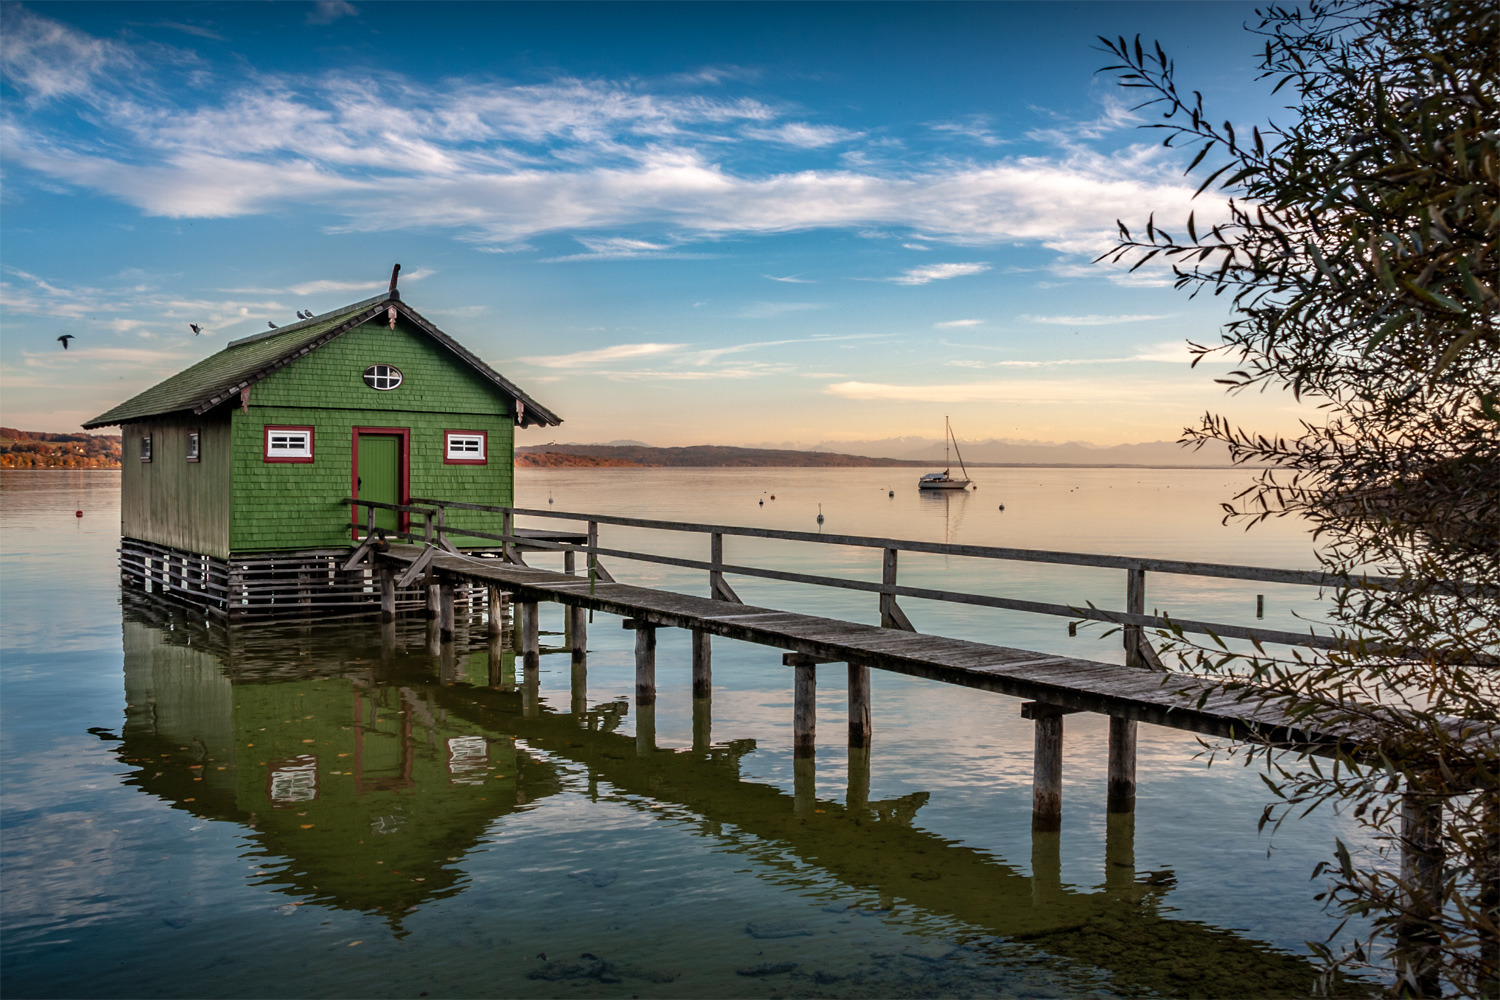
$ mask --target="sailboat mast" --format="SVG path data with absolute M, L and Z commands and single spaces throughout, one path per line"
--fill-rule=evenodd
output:
M 949 454 L 949 444 L 951 437 L 951 427 L 949 421 L 949 417 L 945 414 L 945 473 L 951 469 L 951 460 Z

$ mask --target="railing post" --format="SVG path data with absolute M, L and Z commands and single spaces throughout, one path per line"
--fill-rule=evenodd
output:
M 366 538 L 374 537 L 375 528 L 376 508 L 370 505 L 367 509 L 367 523 Z
M 886 546 L 883 551 L 882 578 L 882 590 L 880 594 L 880 618 L 882 627 L 910 631 L 917 631 L 897 603 L 894 591 L 897 581 L 897 563 L 898 549 Z
M 723 583 L 723 534 L 714 531 L 711 535 L 710 570 L 710 599 L 718 600 L 722 599 Z
M 1145 569 L 1135 566 L 1127 571 L 1126 611 L 1131 614 L 1144 615 L 1146 603 L 1145 592 Z M 1141 653 L 1140 647 L 1143 639 L 1143 630 L 1141 626 L 1128 624 L 1123 628 L 1123 637 L 1127 666 L 1136 667 L 1144 667 L 1148 665 Z
M 592 594 L 597 578 L 598 558 L 597 554 L 598 546 L 598 522 L 590 520 L 587 525 L 588 568 L 589 574 L 590 590 Z
M 502 513 L 502 558 L 507 562 L 513 562 L 513 552 L 511 540 L 513 534 L 514 518 L 513 511 L 507 510 Z

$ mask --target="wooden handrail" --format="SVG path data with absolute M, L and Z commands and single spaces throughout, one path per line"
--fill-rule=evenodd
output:
M 600 556 L 708 571 L 711 596 L 738 601 L 725 579 L 726 574 L 878 594 L 882 626 L 911 630 L 913 626 L 895 600 L 904 597 L 1095 621 L 1122 626 L 1127 659 L 1136 666 L 1153 657 L 1142 634 L 1144 628 L 1314 648 L 1355 648 L 1358 638 L 1203 621 L 1145 613 L 1145 573 L 1154 572 L 1312 586 L 1353 585 L 1381 589 L 1406 585 L 1396 578 L 1372 576 L 1347 579 L 1318 572 L 1134 557 L 968 545 L 681 522 L 492 505 L 428 498 L 411 498 L 411 506 L 379 505 L 425 513 L 429 517 L 446 508 L 501 514 L 504 520 L 501 534 L 444 525 L 437 516 L 439 535 L 498 541 L 507 553 L 516 542 L 535 549 L 586 553 L 592 582 Z M 969 593 L 899 585 L 895 580 L 898 551 L 1126 570 L 1126 610 L 1120 611 Z M 722 541 L 724 535 L 883 549 L 882 579 L 877 582 L 724 563 Z M 704 560 L 599 546 L 598 524 L 710 535 L 710 559 Z M 513 525 L 517 515 L 587 523 L 588 543 L 581 544 L 524 536 Z
M 1320 572 L 1139 557 L 954 544 L 864 536 L 842 535 L 735 526 L 693 523 L 478 504 L 427 498 L 413 498 L 411 502 L 461 509 L 671 531 L 739 536 L 972 557 L 1155 572 L 1314 586 L 1336 586 L 1346 581 L 1341 577 Z M 1372 575 L 1353 578 L 1372 587 L 1399 587 L 1400 579 Z

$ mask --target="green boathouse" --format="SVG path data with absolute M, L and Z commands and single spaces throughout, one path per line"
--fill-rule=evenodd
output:
M 415 495 L 495 505 L 513 504 L 514 427 L 559 424 L 561 419 L 403 302 L 394 284 L 389 293 L 241 340 L 83 424 L 88 429 L 117 425 L 122 429 L 121 569 L 126 578 L 197 600 L 232 617 L 365 603 L 371 589 L 365 571 L 338 568 L 365 527 L 346 497 L 402 504 Z M 379 511 L 376 528 L 407 528 L 394 511 Z M 473 521 L 475 530 L 500 533 L 499 514 Z

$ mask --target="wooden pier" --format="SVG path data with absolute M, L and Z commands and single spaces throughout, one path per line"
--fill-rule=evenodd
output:
M 493 607 L 505 596 L 515 605 L 518 647 L 527 669 L 534 669 L 540 654 L 538 605 L 553 602 L 566 608 L 568 641 L 576 659 L 585 655 L 587 612 L 613 614 L 635 633 L 636 707 L 648 710 L 656 701 L 656 629 L 677 628 L 691 631 L 693 688 L 707 693 L 711 682 L 711 639 L 716 636 L 776 648 L 793 671 L 795 756 L 812 757 L 816 735 L 815 700 L 819 664 L 847 664 L 849 746 L 863 748 L 871 741 L 870 672 L 884 670 L 1025 699 L 1020 713 L 1034 722 L 1033 827 L 1056 830 L 1061 820 L 1064 717 L 1075 712 L 1109 715 L 1108 811 L 1132 812 L 1136 786 L 1136 730 L 1141 722 L 1227 739 L 1265 743 L 1307 754 L 1358 753 L 1373 742 L 1355 706 L 1330 705 L 1326 711 L 1308 713 L 1263 690 L 1204 679 L 1164 668 L 1142 630 L 1153 625 L 1280 643 L 1331 645 L 1328 637 L 1214 623 L 1174 620 L 1145 613 L 1145 573 L 1152 571 L 1319 585 L 1326 582 L 1319 573 L 962 546 L 524 510 L 416 499 L 403 509 L 425 521 L 422 532 L 401 533 L 408 545 L 369 535 L 344 568 L 372 564 L 383 595 L 425 579 L 431 617 L 437 620 L 442 641 L 453 640 L 455 587 L 487 587 Z M 1119 612 L 899 586 L 896 554 L 903 549 L 1125 569 L 1127 608 Z M 1112 622 L 1121 625 L 1128 663 L 1121 665 L 916 632 L 896 601 L 903 595 Z M 884 549 L 880 584 L 724 563 L 723 538 L 727 533 Z M 877 626 L 744 604 L 724 577 L 730 573 L 878 593 L 881 624 Z M 708 561 L 607 548 L 598 541 L 601 522 L 710 535 Z M 600 555 L 707 570 L 709 596 L 703 597 L 619 583 L 602 566 Z M 504 532 L 494 536 L 445 524 L 450 511 L 468 509 L 503 513 Z M 522 532 L 513 525 L 516 514 L 587 522 L 585 532 Z M 526 566 L 520 547 L 562 552 L 563 572 Z M 1453 719 L 1456 745 L 1493 743 L 1496 734 Z M 461 551 L 448 542 L 446 534 L 500 543 L 482 555 Z M 1411 811 L 1413 828 L 1432 823 L 1434 805 L 1424 799 Z M 1390 586 L 1397 582 L 1371 578 L 1367 586 Z

